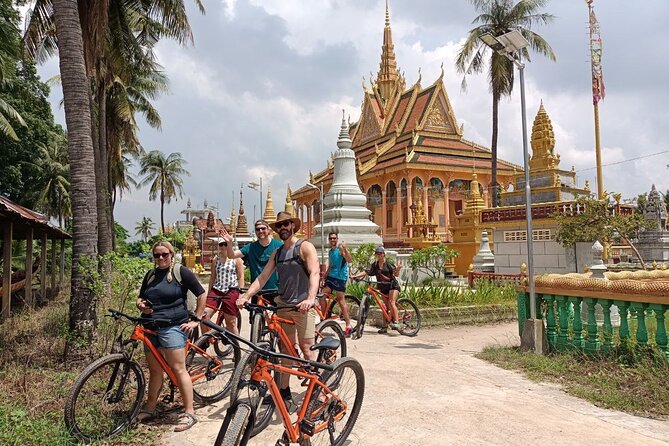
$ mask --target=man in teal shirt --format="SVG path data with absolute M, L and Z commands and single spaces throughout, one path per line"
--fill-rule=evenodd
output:
M 352 260 L 351 255 L 344 242 L 339 242 L 338 234 L 334 232 L 330 232 L 328 236 L 328 241 L 331 247 L 329 251 L 329 263 L 323 290 L 323 292 L 328 294 L 335 292 L 336 299 L 341 309 L 342 315 L 345 321 L 345 336 L 349 337 L 352 330 L 348 306 L 345 297 L 346 283 L 348 279 L 348 265 Z M 323 311 L 327 311 L 326 307 Z
M 228 243 L 228 258 L 244 258 L 248 260 L 251 278 L 251 284 L 259 276 L 274 251 L 280 247 L 284 243 L 273 238 L 271 229 L 266 221 L 261 219 L 255 222 L 255 232 L 258 240 L 242 247 L 241 250 L 234 249 L 232 245 L 232 236 L 223 228 L 221 235 Z M 275 270 L 269 279 L 263 287 L 263 291 L 276 291 L 278 288 L 278 276 Z

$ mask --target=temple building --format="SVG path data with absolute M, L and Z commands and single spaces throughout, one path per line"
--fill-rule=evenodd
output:
M 372 211 L 371 219 L 377 224 L 385 246 L 398 248 L 411 246 L 410 240 L 415 238 L 411 225 L 418 210 L 431 231 L 426 237 L 431 241 L 452 241 L 453 237 L 449 229 L 456 217 L 465 211 L 472 179 L 481 185 L 480 198 L 487 207 L 492 197 L 488 193 L 491 177 L 491 153 L 489 149 L 464 138 L 463 126 L 458 123 L 443 82 L 443 66 L 441 75 L 430 85 L 423 87 L 420 73 L 418 80 L 408 88 L 396 62 L 388 9 L 387 5 L 380 66 L 376 79 L 370 79 L 371 85 L 363 85 L 363 98 L 360 120 L 349 124 L 349 134 L 355 155 L 358 181 L 367 201 L 367 208 Z M 319 192 L 305 185 L 292 192 L 297 215 L 304 223 L 303 227 L 307 238 L 315 236 L 314 226 L 320 222 Z M 498 159 L 498 180 L 503 188 L 512 183 L 517 172 L 523 172 L 521 167 Z M 317 186 L 323 184 L 326 193 L 332 184 L 335 164 L 330 160 L 325 169 L 315 174 L 310 173 L 308 181 Z

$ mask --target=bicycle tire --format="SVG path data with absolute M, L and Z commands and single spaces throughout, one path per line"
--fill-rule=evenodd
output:
M 319 446 L 323 445 L 342 446 L 350 434 L 358 418 L 364 397 L 365 383 L 364 371 L 360 363 L 353 358 L 348 357 L 339 359 L 333 364 L 334 369 L 330 371 L 325 371 L 321 377 L 321 381 L 343 402 L 344 406 L 323 391 L 320 386 L 314 387 L 304 418 L 314 423 L 314 430 L 322 429 L 312 436 L 303 438 L 299 445 L 308 446 Z M 338 431 L 338 426 L 343 427 Z
M 359 298 L 353 295 L 347 294 L 344 298 L 349 310 L 349 319 L 351 323 L 352 328 L 352 332 L 355 332 L 357 327 L 358 321 L 358 315 L 360 311 L 360 305 L 361 303 Z M 331 304 L 326 315 L 326 319 L 330 319 L 333 315 L 338 315 L 338 318 L 334 320 L 344 321 L 338 301 L 334 299 Z
M 80 441 L 87 444 L 91 442 L 115 436 L 127 429 L 138 412 L 144 397 L 145 387 L 145 379 L 142 369 L 138 363 L 125 357 L 121 352 L 102 357 L 89 364 L 79 375 L 66 401 L 64 414 L 65 424 L 69 432 Z M 127 407 L 122 406 L 127 403 Z
M 253 410 L 251 404 L 244 400 L 240 400 L 230 406 L 227 411 L 220 429 L 214 444 L 216 446 L 246 446 L 250 437 L 250 428 L 253 423 Z
M 414 302 L 407 298 L 401 298 L 397 301 L 399 333 L 406 336 L 413 337 L 417 335 L 421 326 L 422 319 L 418 308 Z
M 216 353 L 221 359 L 229 355 L 233 351 L 233 347 L 231 345 L 227 345 L 220 340 L 212 344 Z M 237 316 L 237 325 L 238 333 L 241 333 L 242 317 L 241 312 L 238 311 Z M 219 316 L 216 323 L 221 326 L 223 326 L 225 322 L 221 311 L 219 311 Z
M 345 357 L 347 354 L 346 338 L 344 333 L 339 324 L 333 320 L 327 320 L 320 323 L 316 326 L 316 335 L 314 341 L 315 344 L 327 337 L 333 337 L 339 339 L 340 345 L 338 349 L 334 351 L 330 350 L 321 350 L 319 353 L 318 361 L 330 364 L 335 362 L 339 358 Z
M 232 380 L 230 395 L 231 406 L 238 400 L 244 399 L 250 402 L 255 409 L 253 424 L 250 433 L 250 437 L 253 437 L 264 430 L 270 423 L 275 410 L 275 406 L 274 401 L 270 398 L 265 399 L 264 397 L 269 394 L 266 383 L 254 383 L 253 386 L 260 386 L 260 389 L 256 388 L 254 389 L 249 385 L 250 376 L 257 359 L 257 353 L 251 351 L 244 354 L 235 369 Z M 280 382 L 279 373 L 274 371 L 274 379 L 276 383 Z M 262 343 L 258 345 L 264 349 L 269 348 L 269 344 Z
M 250 335 L 249 339 L 254 343 L 258 343 L 262 341 L 263 336 L 263 332 L 265 328 L 265 322 L 264 317 L 262 314 L 254 312 L 251 318 L 251 328 Z
M 211 404 L 221 400 L 230 392 L 232 376 L 236 365 L 239 361 L 241 355 L 239 347 L 236 341 L 230 340 L 233 353 L 224 358 L 208 353 L 208 348 L 217 342 L 216 336 L 210 333 L 201 336 L 198 340 L 189 350 L 186 357 L 186 368 L 193 381 L 193 393 L 196 400 L 203 404 Z
M 358 322 L 356 329 L 356 340 L 362 337 L 364 333 L 364 326 L 366 322 L 371 304 L 370 300 L 371 296 L 367 294 L 364 294 L 361 300 Z

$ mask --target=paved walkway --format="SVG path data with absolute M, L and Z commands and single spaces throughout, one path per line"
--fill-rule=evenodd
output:
M 472 356 L 486 346 L 493 344 L 511 345 L 518 343 L 517 324 L 512 323 L 479 327 L 470 326 L 422 330 L 417 338 L 408 338 L 398 335 L 379 335 L 371 328 L 361 340 L 349 342 L 349 354 L 361 362 L 365 370 L 366 386 L 363 409 L 346 445 L 381 446 L 506 445 L 512 444 L 569 445 L 585 443 L 615 445 L 669 445 L 669 423 L 642 418 L 598 408 L 587 402 L 567 395 L 556 386 L 529 381 L 519 374 L 501 369 Z M 198 409 L 200 422 L 189 431 L 177 434 L 169 433 L 163 440 L 165 445 L 211 445 L 215 439 L 227 406 L 227 400 L 217 405 Z M 250 445 L 271 446 L 281 434 L 282 428 L 276 418 L 266 430 L 250 441 Z

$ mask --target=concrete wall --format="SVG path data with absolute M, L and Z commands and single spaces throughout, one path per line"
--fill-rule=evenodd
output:
M 561 274 L 573 272 L 583 272 L 585 264 L 592 265 L 591 243 L 578 243 L 575 247 L 565 248 L 553 240 L 547 241 L 533 241 L 534 274 L 557 273 Z M 494 253 L 495 257 L 495 272 L 502 274 L 518 274 L 521 264 L 528 261 L 526 241 L 504 241 L 504 232 L 512 230 L 524 230 L 524 227 L 514 228 L 496 229 L 494 233 L 495 241 Z M 546 226 L 534 229 L 547 229 Z

